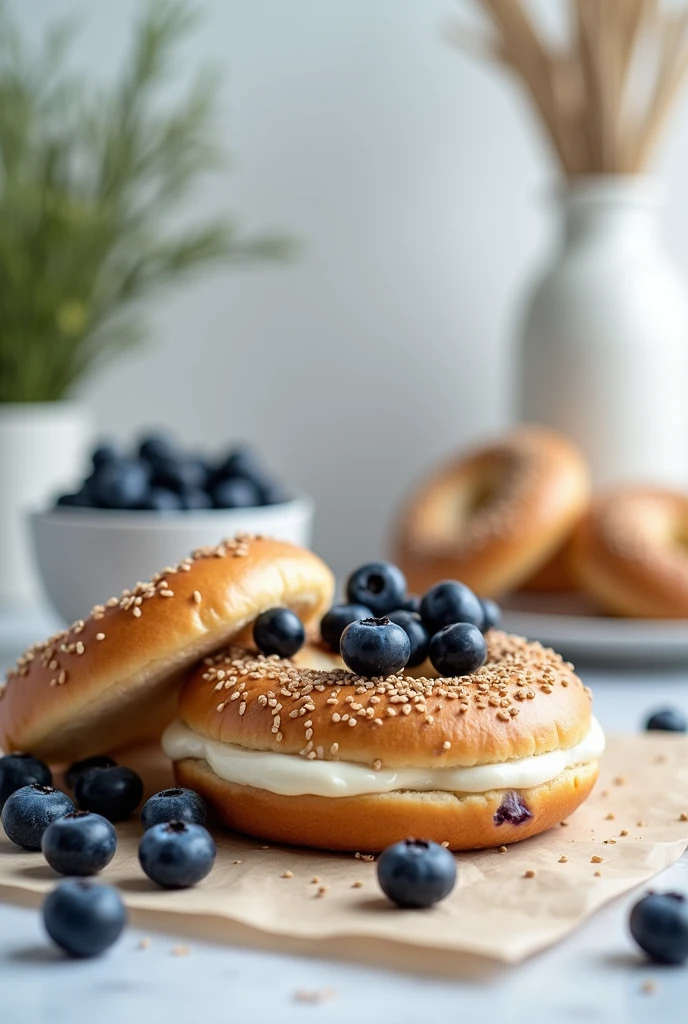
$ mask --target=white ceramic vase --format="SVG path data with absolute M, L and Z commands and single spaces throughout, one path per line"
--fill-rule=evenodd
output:
M 661 192 L 654 178 L 608 176 L 586 178 L 572 184 L 560 197 L 562 227 L 560 244 L 549 266 L 532 291 L 521 327 L 518 369 L 521 420 L 549 425 L 576 441 L 589 460 L 596 485 L 601 486 L 629 480 L 683 486 L 688 480 L 688 295 L 683 281 L 661 244 L 658 228 Z
M 82 406 L 73 402 L 48 403 L 0 403 L 0 608 L 36 605 L 40 600 L 40 586 L 30 547 L 27 511 L 45 506 L 59 491 L 75 485 L 83 472 L 85 455 L 89 439 L 89 416 Z

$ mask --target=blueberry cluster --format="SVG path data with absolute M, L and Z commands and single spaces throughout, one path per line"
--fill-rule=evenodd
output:
M 417 667 L 429 658 L 439 675 L 454 677 L 474 672 L 485 662 L 487 651 L 484 634 L 500 623 L 501 611 L 494 601 L 477 597 L 466 585 L 454 580 L 446 580 L 438 583 L 420 597 L 407 594 L 406 580 L 400 569 L 391 563 L 379 561 L 366 564 L 353 572 L 346 582 L 346 603 L 334 605 L 321 620 L 321 637 L 333 651 L 338 651 L 347 666 L 359 675 L 371 677 L 399 673 L 402 669 Z
M 71 876 L 48 895 L 42 908 L 45 927 L 52 940 L 72 957 L 85 957 L 100 954 L 117 940 L 126 922 L 126 910 L 116 888 L 91 881 L 89 877 L 101 872 L 113 860 L 117 847 L 117 836 L 113 823 L 129 818 L 142 799 L 143 785 L 137 773 L 106 756 L 93 757 L 73 764 L 64 775 L 75 800 L 53 787 L 51 769 L 37 758 L 19 753 L 0 758 L 0 819 L 9 840 L 27 850 L 41 850 L 48 864 L 59 874 Z M 145 803 L 140 816 L 144 832 L 139 845 L 139 860 L 144 873 L 161 888 L 187 888 L 200 882 L 212 869 L 216 852 L 214 840 L 204 826 L 207 811 L 204 801 L 192 790 L 176 788 L 158 792 Z
M 91 470 L 78 491 L 58 497 L 57 506 L 165 512 L 188 510 L 243 508 L 278 504 L 290 500 L 291 496 L 281 483 L 268 471 L 252 449 L 243 446 L 230 450 L 217 460 L 184 451 L 170 438 L 161 433 L 144 436 L 134 451 L 129 451 L 115 443 L 101 443 L 91 454 Z

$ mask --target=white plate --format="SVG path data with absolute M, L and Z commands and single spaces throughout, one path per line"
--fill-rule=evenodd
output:
M 688 620 L 661 620 L 612 618 L 597 614 L 580 598 L 567 595 L 519 594 L 504 601 L 504 628 L 552 647 L 571 660 L 597 663 L 633 665 L 645 664 L 674 665 L 688 662 Z

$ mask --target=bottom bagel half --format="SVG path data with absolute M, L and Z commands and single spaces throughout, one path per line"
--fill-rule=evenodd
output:
M 453 850 L 469 850 L 507 845 L 536 835 L 558 824 L 575 810 L 588 796 L 598 778 L 597 760 L 565 769 L 551 781 L 528 789 L 469 794 L 404 790 L 350 797 L 284 796 L 261 789 L 222 780 L 203 759 L 188 758 L 174 763 L 178 784 L 195 790 L 205 798 L 218 818 L 232 829 L 271 841 L 337 851 L 378 852 L 390 844 L 410 836 L 446 843 Z

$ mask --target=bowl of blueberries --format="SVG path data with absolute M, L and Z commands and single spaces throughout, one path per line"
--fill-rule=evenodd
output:
M 46 595 L 63 620 L 69 623 L 87 615 L 92 607 L 119 593 L 134 581 L 147 578 L 164 565 L 174 564 L 197 547 L 216 544 L 222 539 L 242 532 L 263 534 L 309 547 L 311 538 L 313 506 L 312 499 L 287 487 L 270 471 L 252 448 L 240 444 L 214 458 L 185 450 L 164 433 L 148 433 L 129 449 L 113 442 L 100 444 L 92 451 L 89 471 L 75 491 L 61 494 L 51 508 L 30 513 L 30 526 L 36 563 Z

